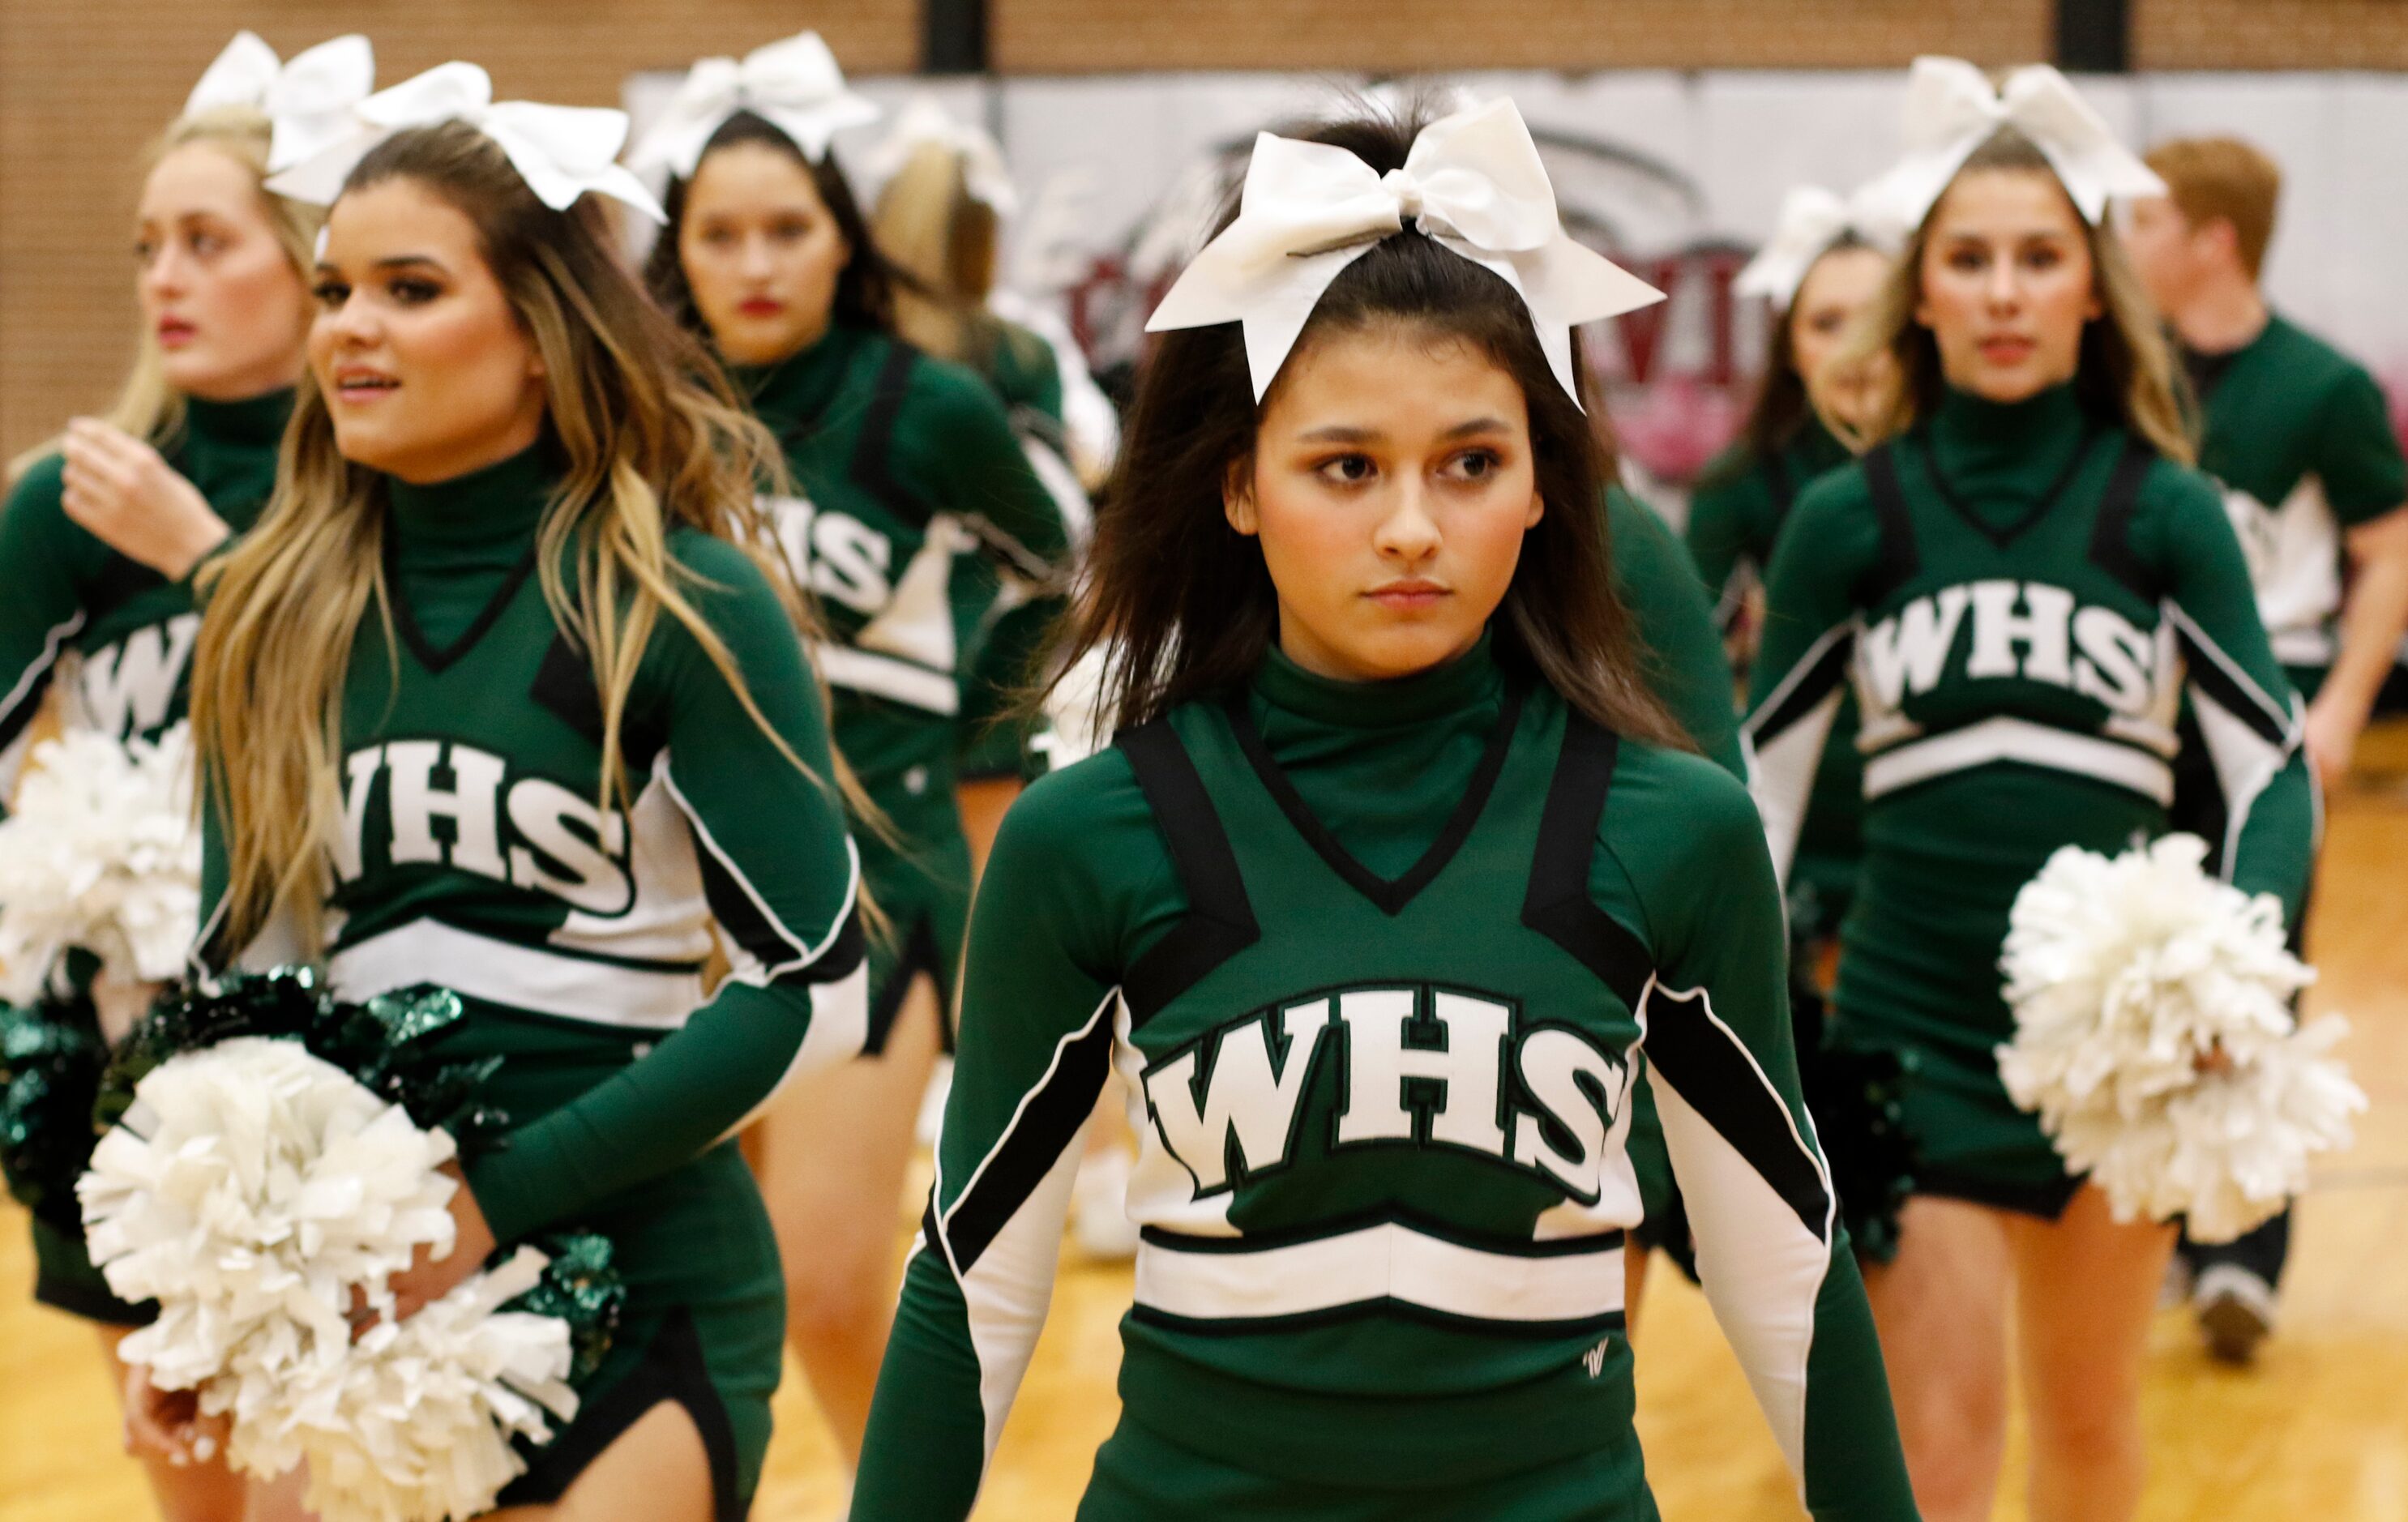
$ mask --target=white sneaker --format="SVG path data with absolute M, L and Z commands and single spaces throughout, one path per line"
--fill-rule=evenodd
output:
M 1089 1154 L 1082 1158 L 1074 1185 L 1071 1236 L 1090 1257 L 1107 1261 L 1126 1261 L 1134 1259 L 1140 1243 L 1140 1228 L 1126 1212 L 1126 1196 L 1134 1160 L 1123 1148 L 1116 1147 Z
M 2192 1300 L 2212 1357 L 2236 1366 L 2250 1364 L 2259 1345 L 2274 1328 L 2277 1300 L 2272 1287 L 2255 1272 L 2232 1264 L 2214 1264 L 2199 1274 Z

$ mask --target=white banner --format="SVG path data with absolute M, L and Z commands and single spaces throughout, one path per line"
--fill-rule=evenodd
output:
M 1572 228 L 1671 294 L 1670 303 L 1599 325 L 1590 357 L 1613 382 L 1612 416 L 1626 452 L 1659 481 L 1683 481 L 1731 432 L 1762 344 L 1762 304 L 1734 300 L 1728 282 L 1771 225 L 1784 191 L 1801 180 L 1844 190 L 1885 167 L 1895 150 L 1904 72 L 1628 71 L 1573 76 L 1531 72 L 1472 74 L 1454 80 L 1479 94 L 1512 93 L 1540 139 Z M 1005 281 L 1024 294 L 1060 302 L 1103 373 L 1134 355 L 1141 316 L 1200 237 L 1217 197 L 1216 167 L 1242 158 L 1257 128 L 1330 109 L 1369 81 L 1340 76 L 1197 73 L 1064 78 L 861 79 L 857 87 L 892 109 L 923 92 L 999 137 L 1025 201 L 1006 255 Z M 2121 136 L 2142 149 L 2173 135 L 2232 134 L 2257 144 L 2281 163 L 2286 181 L 2266 282 L 2276 307 L 2354 353 L 2408 403 L 2408 302 L 2401 299 L 2408 216 L 2408 76 L 2343 73 L 2091 76 L 2079 83 Z M 625 98 L 640 122 L 666 97 L 675 75 L 631 79 Z M 838 157 L 853 166 L 880 131 L 873 125 L 838 139 Z

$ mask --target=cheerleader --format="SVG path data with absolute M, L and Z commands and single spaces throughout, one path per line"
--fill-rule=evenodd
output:
M 1066 419 L 1066 389 L 1080 380 L 1046 337 L 992 309 L 1002 221 L 1017 205 L 997 145 L 982 132 L 955 123 L 929 100 L 908 107 L 882 154 L 892 165 L 877 195 L 870 226 L 879 250 L 904 277 L 895 291 L 896 334 L 922 352 L 971 368 L 1002 398 L 1031 465 L 1059 503 L 1066 522 L 1082 530 L 1092 513 L 1075 469 Z M 991 560 L 978 556 L 955 567 L 955 627 L 969 632 L 978 653 L 964 664 L 959 767 L 962 812 L 974 860 L 982 863 L 1025 768 L 1044 754 L 1008 716 L 1029 676 L 1045 629 L 1062 610 L 1058 597 L 1023 598 L 1014 594 Z
M 1893 181 L 1914 233 L 1843 360 L 1886 353 L 1891 363 L 1865 434 L 1878 448 L 1809 489 L 1781 534 L 1768 576 L 1766 632 L 1748 730 L 1775 862 L 1787 867 L 1842 679 L 1852 669 L 1863 718 L 1865 855 L 1842 944 L 1834 1018 L 1843 1039 L 1911 1053 L 1902 1102 L 1923 1153 L 1895 1262 L 1868 1273 L 1918 1499 L 1928 1518 L 1986 1518 L 2004 1442 L 2010 1324 L 2029 1415 L 2032 1514 L 2042 1518 L 2119 1519 L 2134 1514 L 2145 1471 L 2138 1392 L 2147 1324 L 2173 1236 L 2171 1226 L 2113 1220 L 2101 1190 L 2069 1172 L 2036 1120 L 2009 1100 L 1993 1050 L 2014 1033 L 1998 969 L 2011 903 L 2057 848 L 2110 851 L 2166 829 L 2176 708 L 2187 687 L 2234 821 L 2224 871 L 2242 889 L 2272 893 L 2295 914 L 2306 883 L 2315 812 L 2297 704 L 2258 621 L 2243 557 L 2213 485 L 2191 470 L 2171 359 L 2128 261 L 2098 223 L 2110 195 L 2158 193 L 2158 185 L 2054 69 L 2018 69 L 1999 92 L 1970 64 L 1922 59 L 1907 94 L 1910 155 Z
M 868 1057 L 799 1086 L 764 1126 L 759 1166 L 787 1267 L 791 1331 L 832 1432 L 848 1457 L 857 1452 L 892 1311 L 896 1221 L 920 1101 L 948 1023 L 969 894 L 971 864 L 954 789 L 966 632 L 955 621 L 952 594 L 959 558 L 981 554 L 1028 590 L 1043 591 L 1058 577 L 1068 540 L 1059 508 L 1035 477 L 996 395 L 971 372 L 920 353 L 893 336 L 892 278 L 828 145 L 835 133 L 875 113 L 848 90 L 824 42 L 808 33 L 736 60 L 704 60 L 630 160 L 642 172 L 668 172 L 667 223 L 645 274 L 659 303 L 710 344 L 781 444 L 798 494 L 768 501 L 796 575 L 819 598 L 832 627 L 816 664 L 832 689 L 835 741 L 883 821 L 861 831 L 867 894 L 889 924 L 871 940 Z
M 1688 749 L 1641 678 L 1625 611 L 1611 595 L 1600 450 L 1583 412 L 1571 324 L 1630 309 L 1656 294 L 1564 236 L 1535 146 L 1509 100 L 1427 123 L 1365 118 L 1257 140 L 1241 206 L 1153 316 L 1166 336 L 1147 366 L 1069 637 L 1069 652 L 1111 651 L 1104 711 L 1124 728 L 1109 750 L 1034 783 L 1008 815 L 978 901 L 936 1182 L 875 1403 L 854 1515 L 887 1519 L 966 1517 L 1042 1324 L 1082 1127 L 1109 1063 L 1143 1095 L 1132 1213 L 1145 1227 L 1121 1371 L 1122 1424 L 1098 1454 L 1081 1517 L 1649 1517 L 1621 1314 L 1623 1236 L 1640 1212 L 1623 1145 L 1643 1029 L 1676 1165 L 1698 1198 L 1708 1287 L 1818 1516 L 1913 1516 L 1869 1317 L 1797 1092 L 1783 996 L 1781 906 L 1742 786 Z
M 1709 465 L 1693 495 L 1684 537 L 1699 574 L 1713 596 L 1727 639 L 1739 637 L 1751 582 L 1762 574 L 1782 524 L 1805 486 L 1852 457 L 1824 418 L 1859 424 L 1870 376 L 1829 362 L 1885 275 L 1897 240 L 1872 194 L 1861 192 L 1848 202 L 1816 187 L 1799 187 L 1785 197 L 1774 236 L 1734 284 L 1735 294 L 1767 297 L 1772 317 L 1764 372 L 1740 438 Z M 1853 706 L 1843 700 L 1815 785 L 1787 888 L 1794 931 L 1810 945 L 1828 939 L 1844 912 L 1857 858 L 1861 801 Z
M 630 1292 L 624 1319 L 576 1415 L 500 1498 L 509 1518 L 736 1519 L 757 1485 L 780 1366 L 783 1295 L 771 1224 L 731 1138 L 791 1076 L 857 1054 L 865 1017 L 857 880 L 819 699 L 752 483 L 775 468 L 774 445 L 617 262 L 596 194 L 658 213 L 638 181 L 610 163 L 626 130 L 621 114 L 492 102 L 482 70 L 452 63 L 369 99 L 363 131 L 275 181 L 294 194 L 332 202 L 315 267 L 308 368 L 278 493 L 260 529 L 219 563 L 194 663 L 194 720 L 208 793 L 201 959 L 210 969 L 313 954 L 337 994 L 356 999 L 434 977 L 458 992 L 469 1015 L 446 1050 L 501 1060 L 482 1097 L 510 1118 L 505 1144 L 471 1163 L 451 1203 L 459 1248 L 393 1279 L 404 1316 L 468 1277 L 494 1250 L 568 1224 L 609 1238 Z M 707 999 L 701 984 L 714 927 L 733 969 Z
M 0 525 L 0 799 L 12 790 L 46 696 L 56 682 L 64 724 L 122 740 L 154 740 L 185 719 L 187 667 L 198 626 L 190 576 L 203 557 L 251 527 L 269 496 L 310 314 L 307 282 L 318 210 L 265 190 L 278 108 L 287 149 L 318 124 L 286 104 L 296 94 L 337 105 L 366 95 L 374 65 L 366 39 L 349 36 L 282 64 L 260 38 L 244 32 L 213 63 L 150 156 L 136 214 L 136 295 L 144 323 L 132 373 L 106 417 L 75 419 L 62 437 L 21 463 Z M 32 1216 L 37 1300 L 96 1323 L 109 1351 L 154 1310 L 118 1299 L 87 1258 L 73 1195 L 62 1191 L 55 1206 Z M 163 1512 L 169 1519 L 238 1517 L 243 1486 L 219 1461 L 178 1469 L 149 1456 L 144 1461 Z M 58 1010 L 104 1008 L 103 1035 L 115 1038 L 147 1000 L 148 987 L 96 986 L 83 957 L 68 969 L 78 990 Z
M 2243 547 L 2276 654 L 2309 702 L 2303 738 L 2326 788 L 2344 781 L 2357 739 L 2393 671 L 2408 613 L 2408 472 L 2383 393 L 2371 375 L 2337 349 L 2270 310 L 2258 284 L 2280 194 L 2280 170 L 2265 154 L 2235 138 L 2197 138 L 2162 143 L 2147 156 L 2169 194 L 2130 202 L 2124 237 L 2139 274 L 2170 323 L 2201 411 L 2200 467 L 2217 480 Z M 2213 1354 L 2229 1362 L 2246 1362 L 2272 1328 L 2289 1235 L 2288 1212 L 2231 1244 L 2182 1248 L 2194 1278 L 2191 1295 Z M 2220 846 L 2226 826 L 2211 769 L 2202 763 L 2177 768 L 2175 816 L 2182 826 Z

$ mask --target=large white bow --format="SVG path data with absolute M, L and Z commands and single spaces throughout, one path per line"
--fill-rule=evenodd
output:
M 2001 127 L 2014 127 L 2044 155 L 2086 222 L 2097 224 L 2111 197 L 2163 195 L 2167 190 L 2159 177 L 2115 137 L 2106 123 L 2057 69 L 2042 64 L 2017 68 L 1997 91 L 1981 69 L 1960 59 L 1925 56 L 1913 65 L 1904 108 L 1905 157 L 1884 179 L 1899 217 L 1910 227 L 1918 225 L 1969 156 Z
M 1555 376 L 1577 403 L 1570 331 L 1576 323 L 1614 316 L 1664 299 L 1663 294 L 1569 237 L 1562 228 L 1550 179 L 1516 106 L 1502 97 L 1431 122 L 1415 139 L 1403 168 L 1381 176 L 1346 149 L 1259 134 L 1235 220 L 1193 260 L 1145 324 L 1153 332 L 1240 321 L 1256 398 L 1267 391 L 1327 288 L 1346 267 L 1412 218 L 1421 233 L 1500 276 L 1521 295 Z
M 520 101 L 494 103 L 487 72 L 474 65 L 453 61 L 366 98 L 353 109 L 353 128 L 320 151 L 270 178 L 269 189 L 299 200 L 328 206 L 336 199 L 351 172 L 368 152 L 398 131 L 456 120 L 468 123 L 494 141 L 538 198 L 556 210 L 566 210 L 586 193 L 609 195 L 657 221 L 666 220 L 656 200 L 634 175 L 614 161 L 629 129 L 627 115 L 616 109 L 564 107 Z
M 368 38 L 356 34 L 338 36 L 296 54 L 289 63 L 280 62 L 270 46 L 247 29 L 237 33 L 197 81 L 184 106 L 185 116 L 225 108 L 246 108 L 265 113 L 273 126 L 268 167 L 276 171 L 322 151 L 351 130 L 353 110 L 373 90 L 374 56 Z
M 1014 215 L 1020 203 L 999 144 L 983 128 L 957 120 L 932 96 L 917 95 L 897 117 L 894 128 L 861 162 L 865 179 L 881 187 L 901 172 L 915 151 L 927 144 L 946 149 L 960 158 L 968 194 L 1001 217 Z
M 658 122 L 649 128 L 630 156 L 630 165 L 640 174 L 666 170 L 681 179 L 691 178 L 711 136 L 738 111 L 751 111 L 779 128 L 812 160 L 824 159 L 836 132 L 877 120 L 878 107 L 849 90 L 833 53 L 816 32 L 807 32 L 754 50 L 740 62 L 727 57 L 706 58 L 695 64 Z
M 1737 278 L 1732 288 L 1736 295 L 1765 295 L 1778 311 L 1787 309 L 1814 264 L 1840 240 L 1851 235 L 1885 253 L 1895 253 L 1904 235 L 1890 208 L 1883 185 L 1878 181 L 1861 188 L 1846 200 L 1824 187 L 1796 186 L 1785 194 L 1772 236 Z

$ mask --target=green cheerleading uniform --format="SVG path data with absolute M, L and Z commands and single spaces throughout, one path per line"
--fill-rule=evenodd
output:
M 1649 685 L 1707 757 L 1743 781 L 1744 762 L 1732 706 L 1733 676 L 1703 595 L 1690 574 L 1680 543 L 1654 511 L 1618 485 L 1607 491 L 1607 519 L 1616 594 L 1632 617 Z
M 98 731 L 120 739 L 155 739 L 186 716 L 189 661 L 200 623 L 190 579 L 173 582 L 111 549 L 66 515 L 63 503 L 64 457 L 53 452 L 30 466 L 0 511 L 0 811 L 28 753 L 33 724 L 52 683 L 62 687 L 64 722 L 69 728 Z M 253 525 L 273 490 L 279 448 L 294 394 L 280 390 L 236 403 L 187 399 L 184 424 L 161 452 L 237 536 Z M 37 1300 L 92 1320 L 132 1327 L 150 1320 L 150 1310 L 120 1300 L 87 1259 L 79 1229 L 37 1216 L 33 1221 Z
M 381 532 L 394 633 L 373 610 L 361 620 L 342 693 L 343 839 L 329 844 L 334 881 L 322 961 L 333 990 L 351 999 L 429 981 L 457 991 L 468 1011 L 445 1055 L 503 1057 L 485 1095 L 512 1123 L 503 1146 L 469 1164 L 466 1181 L 501 1246 L 572 1226 L 609 1237 L 630 1292 L 625 1319 L 576 1417 L 502 1496 L 505 1504 L 550 1501 L 633 1421 L 665 1400 L 690 1413 L 709 1453 L 719 1517 L 742 1516 L 767 1448 L 784 1326 L 782 1275 L 768 1216 L 732 1138 L 791 1075 L 857 1055 L 867 1020 L 864 944 L 855 908 L 859 871 L 835 790 L 824 707 L 781 602 L 756 565 L 737 547 L 681 527 L 668 540 L 683 592 L 720 639 L 779 740 L 812 771 L 807 777 L 753 722 L 698 639 L 664 612 L 642 654 L 620 731 L 629 797 L 600 811 L 602 706 L 587 658 L 558 625 L 537 574 L 536 529 L 562 474 L 544 446 L 437 486 L 384 482 Z M 245 949 L 222 945 L 223 823 L 207 816 L 202 957 L 209 968 L 294 960 L 274 934 Z M 732 969 L 709 998 L 702 989 L 714 923 Z
M 1050 626 L 1064 609 L 1059 596 L 1033 596 L 985 556 L 960 561 L 954 576 L 957 626 L 972 631 L 976 652 L 964 669 L 958 773 L 964 781 L 1021 777 L 1041 769 L 1041 758 L 1025 725 L 1012 717 Z M 1032 469 L 1057 503 L 1072 543 L 1082 538 L 1092 510 L 1069 457 L 1064 417 L 1064 391 L 1059 363 L 1046 338 L 1017 323 L 986 312 L 972 321 L 972 353 L 964 361 L 1002 400 Z
M 948 1011 L 968 910 L 971 867 L 955 795 L 964 675 L 977 652 L 976 630 L 963 625 L 956 598 L 961 560 L 986 557 L 1013 584 L 1044 587 L 1055 578 L 1068 548 L 1059 508 L 1034 476 L 1000 402 L 978 377 L 875 331 L 838 323 L 818 343 L 772 367 L 738 371 L 758 414 L 781 438 L 798 496 L 767 503 L 796 578 L 815 594 L 831 634 L 814 662 L 833 693 L 834 739 L 864 788 L 892 824 L 896 840 L 859 831 L 866 885 L 895 930 L 871 943 L 869 1053 L 880 1052 L 914 975 L 930 973 Z
M 2331 660 L 2346 562 L 2343 535 L 2408 503 L 2408 468 L 2381 389 L 2365 370 L 2340 352 L 2275 314 L 2258 336 L 2237 351 L 2185 355 L 2204 409 L 2200 468 L 2223 485 L 2225 504 L 2247 557 L 2261 613 L 2277 656 L 2303 690 L 2312 690 Z
M 937 1174 L 873 1405 L 853 1513 L 889 1522 L 966 1517 L 1043 1322 L 1083 1128 L 1110 1062 L 1126 1080 L 1140 1148 L 1128 1207 L 1143 1229 L 1120 1374 L 1123 1422 L 1099 1453 L 1081 1518 L 1650 1518 L 1623 1319 L 1622 1246 L 1641 1205 L 1624 1146 L 1638 1055 L 1650 1058 L 1673 1160 L 1697 1200 L 1709 1292 L 1817 1517 L 1914 1516 L 1870 1315 L 1798 1091 L 1784 1002 L 1781 905 L 1742 786 L 1701 758 L 1620 739 L 1577 715 L 1529 674 L 1501 668 L 1485 642 L 1455 663 L 1400 682 L 1354 685 L 1311 675 L 1272 653 L 1248 685 L 1123 733 L 1111 749 L 1037 782 L 1008 814 L 974 912 L 955 1077 L 937 1150 Z
M 1708 466 L 1693 495 L 1684 538 L 1698 574 L 1715 599 L 1716 620 L 1727 632 L 1744 607 L 1748 583 L 1770 565 L 1779 534 L 1799 495 L 1819 477 L 1848 463 L 1851 453 L 1816 418 L 1808 417 L 1786 447 L 1765 456 L 1742 440 Z M 1829 934 L 1844 914 L 1860 857 L 1863 800 L 1855 704 L 1844 695 L 1816 774 L 1787 887 L 1794 928 L 1806 935 Z
M 2168 828 L 2177 708 L 2187 692 L 2232 822 L 2225 840 L 2225 876 L 2246 892 L 2273 892 L 2295 917 L 2308 880 L 2316 807 L 2300 744 L 2302 714 L 2259 624 L 2245 565 L 2212 484 L 2085 410 L 2069 384 L 2009 406 L 1950 392 L 1928 424 L 1817 483 L 1799 503 L 1772 557 L 1760 677 L 1745 729 L 1754 748 L 1757 797 L 1777 862 L 1787 868 L 1829 723 L 1851 675 L 1863 720 L 1865 854 L 1856 898 L 1843 924 L 1835 1024 L 1843 1040 L 1907 1054 L 1902 1106 L 1923 1151 L 1916 1189 L 2054 1218 L 2078 1187 L 2033 1117 L 2012 1104 L 1998 1075 L 1994 1048 L 2014 1034 L 1998 965 L 2013 899 L 2060 845 L 2113 854 Z

